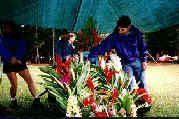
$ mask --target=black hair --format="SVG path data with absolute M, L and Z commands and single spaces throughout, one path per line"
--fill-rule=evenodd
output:
M 61 32 L 61 35 L 64 35 L 69 33 L 67 29 L 63 29 Z
M 125 15 L 121 16 L 120 16 L 117 22 L 117 24 L 114 30 L 115 34 L 116 33 L 118 32 L 118 28 L 119 26 L 123 28 L 127 28 L 130 24 L 131 26 L 131 21 L 129 17 L 127 16 L 123 16 Z
M 18 42 L 20 39 L 21 32 L 20 31 L 20 27 L 12 21 L 7 21 L 3 23 L 4 27 L 3 35 L 6 39 L 7 38 L 9 34 L 8 34 L 6 30 L 6 26 L 10 27 L 12 31 L 12 33 L 11 34 L 14 40 L 14 41 Z
M 131 21 L 129 17 L 127 16 L 123 16 L 119 17 L 119 18 L 117 22 L 117 26 L 124 27 L 122 28 L 127 28 L 131 23 Z

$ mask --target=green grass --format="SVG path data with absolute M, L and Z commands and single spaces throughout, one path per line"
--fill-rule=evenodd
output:
M 145 117 L 179 117 L 179 68 L 179 64 L 175 64 L 170 65 L 164 64 L 165 65 L 157 64 L 155 65 L 149 65 L 149 66 L 146 72 L 147 83 L 149 91 L 152 97 L 152 107 L 150 112 L 146 113 Z M 18 90 L 17 94 L 18 104 L 22 107 L 19 109 L 11 111 L 13 115 L 17 115 L 20 113 L 27 114 L 31 106 L 33 98 L 28 90 L 27 86 L 24 80 L 19 77 L 18 82 Z M 0 104 L 5 107 L 9 109 L 8 105 L 9 105 L 10 94 L 9 93 L 10 84 L 5 74 L 3 74 L 3 78 L 2 83 L 0 87 Z M 29 66 L 29 69 L 32 75 L 32 77 L 36 85 L 37 91 L 38 94 L 42 92 L 45 89 L 39 84 L 43 81 L 38 74 L 42 74 L 41 73 L 38 68 L 38 66 Z M 54 110 L 52 106 L 47 100 L 47 94 L 45 94 L 45 95 L 41 97 L 41 101 L 44 106 L 44 110 L 43 112 L 39 112 L 38 114 L 51 116 L 51 115 L 59 113 L 58 110 Z
M 158 65 L 153 65 L 148 67 L 148 69 L 146 73 L 147 77 L 147 82 L 149 89 L 149 91 L 151 94 L 153 102 L 152 103 L 152 108 L 150 112 L 145 115 L 147 116 L 151 116 L 156 117 L 160 116 L 161 117 L 179 117 L 179 77 L 179 65 L 170 65 L 166 64 L 160 65 L 162 64 L 156 64 Z
M 41 103 L 43 104 L 44 108 L 37 110 L 33 110 L 31 107 L 33 99 L 28 89 L 28 87 L 24 80 L 18 75 L 18 85 L 17 96 L 16 96 L 19 108 L 13 109 L 9 107 L 10 101 L 10 83 L 6 75 L 4 74 L 3 73 L 2 82 L 0 88 L 0 105 L 7 111 L 4 111 L 9 113 L 3 113 L 3 115 L 7 116 L 11 115 L 16 116 L 22 115 L 20 116 L 31 116 L 35 114 L 39 116 L 41 115 L 47 117 L 55 116 L 59 116 L 60 114 L 59 110 L 58 110 L 54 104 L 48 102 L 47 97 L 48 99 L 48 95 L 47 93 L 41 97 Z M 39 76 L 41 73 L 38 66 L 28 66 L 29 70 L 30 71 L 36 87 L 37 95 L 45 90 L 43 86 L 39 85 L 44 81 Z M 2 113 L 0 111 L 0 119 L 1 117 Z

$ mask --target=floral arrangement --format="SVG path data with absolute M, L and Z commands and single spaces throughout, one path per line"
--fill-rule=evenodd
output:
M 40 76 L 45 80 L 43 85 L 48 89 L 50 93 L 54 95 L 61 110 L 61 111 L 65 113 L 67 117 L 97 117 L 101 118 L 110 117 L 128 117 L 128 116 L 132 117 L 141 116 L 138 114 L 142 111 L 140 109 L 144 110 L 145 107 L 149 108 L 152 101 L 151 98 L 144 89 L 138 88 L 140 89 L 133 89 L 132 91 L 128 91 L 127 88 L 131 80 L 128 78 L 128 74 L 126 74 L 121 70 L 116 71 L 114 67 L 106 65 L 103 70 L 100 66 L 90 65 L 86 62 L 80 63 L 76 60 L 69 60 L 70 64 L 70 68 L 68 68 L 68 73 L 66 74 L 70 75 L 65 83 L 62 78 L 62 75 L 58 74 L 60 69 L 57 64 L 57 69 L 49 66 L 41 68 L 40 69 L 44 74 Z
M 96 27 L 96 24 L 93 18 L 94 17 L 89 17 L 83 27 L 79 32 L 77 35 L 77 38 L 74 43 L 75 47 L 75 51 L 76 50 L 81 52 L 88 51 L 92 48 L 97 46 L 100 42 L 102 39 L 98 34 Z

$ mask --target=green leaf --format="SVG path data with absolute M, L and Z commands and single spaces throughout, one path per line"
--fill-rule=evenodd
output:
M 49 67 L 41 67 L 39 68 L 40 70 L 41 71 L 48 74 L 49 72 Z
M 131 114 L 130 113 L 132 103 L 132 99 L 129 93 L 129 92 L 123 97 L 122 106 L 126 111 L 127 115 Z

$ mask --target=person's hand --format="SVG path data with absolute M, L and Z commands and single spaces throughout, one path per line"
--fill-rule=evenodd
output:
M 20 60 L 16 59 L 16 57 L 12 57 L 11 60 L 11 64 L 22 64 Z
M 147 69 L 147 62 L 142 62 L 142 67 L 144 71 Z
M 90 63 L 91 64 L 89 60 L 87 62 L 90 67 Z

